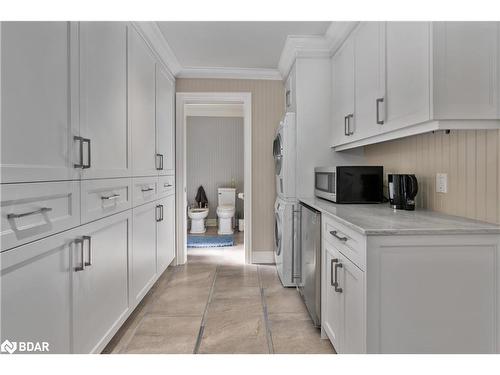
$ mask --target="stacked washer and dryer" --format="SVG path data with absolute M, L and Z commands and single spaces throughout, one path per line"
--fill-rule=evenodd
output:
M 287 287 L 291 287 L 296 285 L 295 280 L 297 276 L 293 271 L 295 268 L 296 251 L 298 243 L 297 232 L 297 223 L 296 216 L 298 204 L 296 193 L 296 120 L 295 113 L 291 112 L 287 112 L 284 116 L 277 131 L 273 146 L 273 154 L 275 162 L 275 171 L 277 198 L 275 202 L 275 262 L 280 279 L 283 285 Z

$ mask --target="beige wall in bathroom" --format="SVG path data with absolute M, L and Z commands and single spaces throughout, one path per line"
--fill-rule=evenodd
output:
M 207 79 L 181 79 L 176 79 L 176 92 L 252 92 L 252 98 L 252 216 L 252 243 L 253 251 L 274 251 L 274 245 L 274 202 L 276 197 L 274 167 L 274 161 L 272 155 L 272 144 L 276 130 L 284 111 L 284 87 L 282 81 L 266 80 Z
M 472 218 L 495 223 L 500 223 L 500 162 L 499 158 L 500 138 L 500 130 L 481 130 L 473 131 L 459 130 L 446 134 L 442 132 L 424 134 L 386 142 L 365 147 L 365 155 L 369 163 L 383 165 L 385 174 L 390 173 L 415 173 L 419 183 L 419 192 L 417 196 L 417 206 L 423 207 L 450 214 Z M 435 177 L 438 172 L 448 173 L 448 193 L 435 193 Z M 387 177 L 384 184 L 387 185 Z

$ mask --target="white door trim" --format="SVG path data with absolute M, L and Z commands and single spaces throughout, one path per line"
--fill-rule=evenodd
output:
M 252 259 L 252 248 L 251 244 L 252 234 L 252 125 L 251 112 L 252 108 L 251 99 L 251 93 L 247 92 L 191 92 L 181 92 L 176 94 L 176 187 L 176 215 L 177 231 L 176 264 L 183 264 L 187 262 L 187 203 L 186 188 L 187 184 L 186 163 L 186 115 L 185 106 L 191 104 L 242 104 L 244 111 L 244 191 L 245 195 L 244 204 L 245 226 L 244 235 L 245 263 L 251 263 Z

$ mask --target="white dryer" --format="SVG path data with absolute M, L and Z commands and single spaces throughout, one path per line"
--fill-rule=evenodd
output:
M 298 203 L 295 199 L 288 200 L 278 197 L 275 202 L 275 227 L 274 231 L 275 243 L 275 261 L 278 274 L 283 286 L 288 287 L 292 287 L 296 286 L 296 272 L 291 272 L 301 266 L 297 262 L 299 241 L 298 243 Z
M 273 154 L 275 161 L 275 167 L 276 189 L 278 196 L 286 199 L 289 198 L 296 198 L 296 183 L 295 179 L 296 157 L 296 128 L 295 113 L 291 112 L 287 112 L 284 116 L 277 130 L 275 139 L 273 145 Z

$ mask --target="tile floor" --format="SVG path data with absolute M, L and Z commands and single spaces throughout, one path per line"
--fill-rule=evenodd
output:
M 243 233 L 237 233 L 235 246 L 222 248 L 188 249 L 188 264 L 168 268 L 102 353 L 265 353 L 335 353 L 329 341 L 320 339 L 320 330 L 314 327 L 296 290 L 282 287 L 274 265 L 244 265 Z M 212 234 L 211 227 L 207 233 Z

